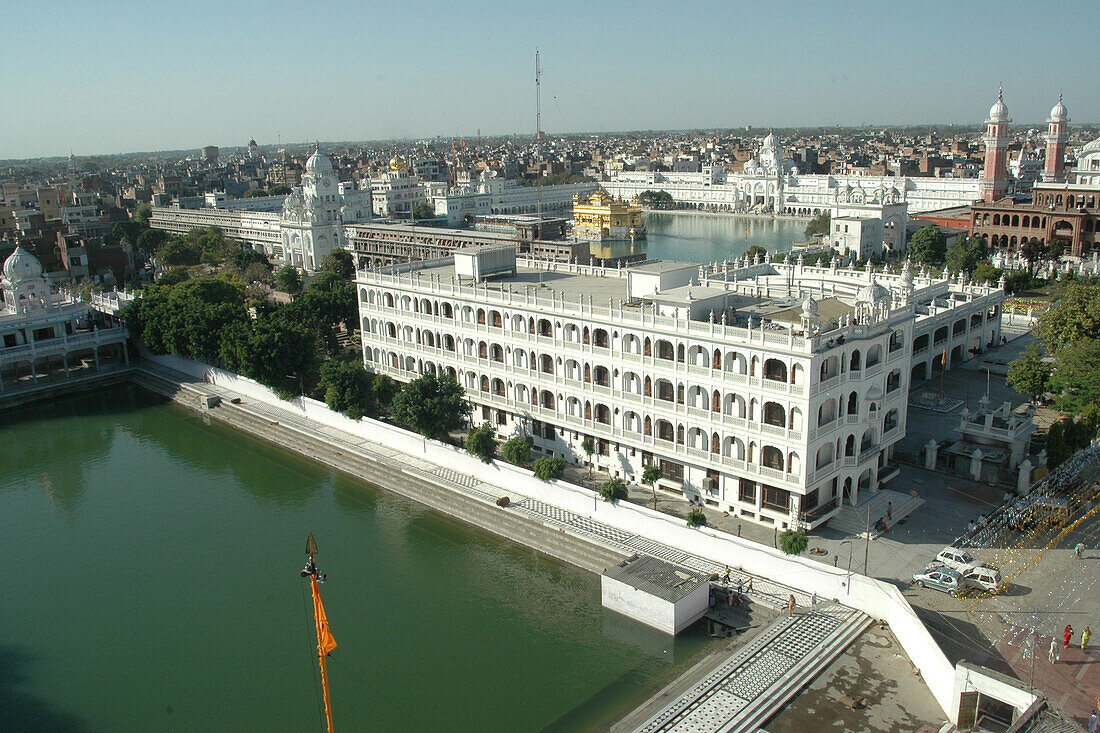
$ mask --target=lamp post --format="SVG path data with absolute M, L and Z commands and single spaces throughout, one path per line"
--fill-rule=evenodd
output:
M 845 544 L 849 545 L 849 554 L 847 570 L 848 578 L 846 585 L 846 594 L 850 594 L 851 574 L 852 550 L 852 540 L 845 540 L 840 543 L 841 546 Z

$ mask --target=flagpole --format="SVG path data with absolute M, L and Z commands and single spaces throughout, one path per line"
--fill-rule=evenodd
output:
M 314 556 L 318 551 L 313 535 L 310 533 L 307 541 L 306 552 L 309 558 L 307 563 L 299 575 L 309 577 L 314 608 L 314 617 L 316 630 L 318 655 L 327 729 L 327 733 L 333 733 L 333 723 L 327 673 L 327 656 L 337 645 L 330 631 L 320 595 L 319 584 L 325 582 L 327 575 L 319 570 L 314 561 Z

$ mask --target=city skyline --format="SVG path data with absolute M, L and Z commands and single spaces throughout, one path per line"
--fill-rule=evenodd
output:
M 66 23 L 52 29 L 54 43 L 22 34 L 7 47 L 25 71 L 11 79 L 11 113 L 0 122 L 0 159 L 106 154 L 241 145 L 253 137 L 265 145 L 312 140 L 373 140 L 451 136 L 531 134 L 535 128 L 534 50 L 541 49 L 543 129 L 556 133 L 656 130 L 980 123 L 1002 83 L 1012 119 L 1021 124 L 1043 122 L 1061 91 L 1074 124 L 1100 121 L 1100 80 L 1074 71 L 1090 67 L 1087 44 L 1066 43 L 1065 28 L 1090 27 L 1100 14 L 1095 4 L 1068 1 L 1050 9 L 1065 25 L 1040 21 L 1047 12 L 1023 3 L 987 3 L 964 10 L 947 3 L 923 4 L 920 17 L 909 17 L 901 6 L 865 3 L 781 3 L 764 8 L 710 4 L 678 28 L 658 22 L 657 5 L 597 7 L 579 3 L 523 7 L 488 2 L 458 16 L 441 3 L 423 2 L 400 9 L 322 5 L 304 19 L 296 7 L 238 3 L 226 8 L 206 3 L 141 15 L 145 7 L 127 3 L 62 6 Z M 46 18 L 37 6 L 19 6 L 7 12 L 15 27 L 38 27 Z M 1002 60 L 1022 27 L 1028 29 L 1028 48 L 1056 50 L 1048 53 L 1011 52 L 1027 60 L 1016 65 Z

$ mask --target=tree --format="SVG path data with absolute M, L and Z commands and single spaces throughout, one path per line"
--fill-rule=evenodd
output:
M 291 193 L 291 188 L 282 184 L 277 186 L 273 186 L 268 189 L 268 195 L 271 196 L 287 195 Z
M 642 478 L 642 483 L 650 485 L 653 493 L 653 501 L 654 509 L 657 509 L 657 497 L 655 489 L 656 482 L 662 477 L 662 471 L 659 465 L 651 464 L 644 467 Z
M 413 210 L 413 218 L 418 220 L 432 218 L 436 215 L 434 209 L 429 204 L 421 203 L 415 206 Z
M 1048 385 L 1058 409 L 1068 414 L 1079 414 L 1090 405 L 1100 402 L 1100 340 L 1092 338 L 1084 338 L 1074 342 L 1057 353 L 1053 370 Z
M 433 373 L 426 373 L 406 384 L 393 399 L 392 416 L 396 421 L 429 438 L 439 437 L 466 424 L 470 413 L 470 406 L 465 397 L 465 391 L 454 378 L 448 375 L 439 377 Z
M 312 276 L 304 291 L 291 303 L 284 306 L 283 316 L 307 326 L 317 334 L 318 340 L 325 348 L 329 354 L 335 354 L 338 346 L 336 330 L 340 324 L 354 324 L 357 318 L 355 289 L 352 283 L 342 280 L 332 271 L 321 271 Z
M 592 464 L 591 459 L 595 452 L 596 448 L 594 437 L 586 435 L 582 441 L 582 449 L 586 455 L 589 465 L 589 476 L 592 476 Z
M 1049 352 L 1057 356 L 1059 352 L 1081 339 L 1100 339 L 1100 285 L 1081 283 L 1071 283 L 1067 287 L 1059 301 L 1040 318 L 1036 328 L 1036 333 Z
M 167 241 L 157 252 L 157 260 L 162 264 L 169 267 L 178 266 L 190 266 L 199 264 L 202 257 L 202 249 L 192 242 L 177 238 Z
M 491 423 L 486 422 L 468 432 L 465 439 L 465 448 L 467 452 L 478 457 L 485 463 L 491 463 L 497 448 L 498 442 L 495 437 L 495 430 Z
M 157 280 L 157 284 L 167 286 L 177 284 L 186 280 L 190 277 L 188 270 L 184 267 L 173 267 L 162 274 Z
M 948 268 L 953 273 L 962 272 L 971 273 L 988 257 L 987 247 L 979 237 L 969 237 L 964 234 L 959 234 L 954 245 L 946 249 L 945 262 Z
M 1028 263 L 1028 274 L 1032 276 L 1037 265 L 1042 261 L 1051 258 L 1051 249 L 1037 240 L 1032 239 L 1023 242 L 1019 249 L 1019 253 Z
M 243 198 L 252 198 L 265 197 L 269 195 L 268 192 L 263 189 L 250 189 L 243 194 Z
M 830 214 L 827 210 L 822 212 L 809 221 L 805 227 L 804 234 L 807 239 L 811 239 L 816 236 L 828 234 L 830 229 Z
M 1052 364 L 1043 361 L 1043 356 L 1037 344 L 1030 344 L 1017 359 L 1010 363 L 1006 379 L 1007 385 L 1019 393 L 1026 395 L 1033 400 L 1039 400 L 1048 390 L 1052 372 Z
M 144 203 L 136 207 L 132 220 L 143 226 L 147 226 L 152 212 L 152 205 L 148 203 Z
M 688 514 L 686 520 L 688 526 L 693 528 L 703 526 L 707 526 L 707 519 L 705 513 L 700 509 L 696 507 L 691 509 Z
M 1003 271 L 987 263 L 981 263 L 972 271 L 972 279 L 975 284 L 989 284 L 996 285 L 1000 280 L 1003 274 Z
M 660 209 L 667 209 L 672 208 L 674 201 L 672 195 L 665 191 L 644 190 L 638 197 L 638 202 L 643 206 Z
M 800 530 L 786 530 L 779 534 L 779 542 L 780 548 L 785 554 L 792 555 L 799 555 L 807 549 L 808 545 L 808 539 L 805 533 Z
M 337 275 L 340 279 L 347 280 L 353 279 L 355 275 L 355 270 L 352 256 L 350 252 L 344 249 L 335 249 L 323 259 L 320 270 L 324 272 L 331 272 Z
M 619 478 L 613 478 L 602 483 L 598 490 L 600 495 L 606 502 L 614 502 L 628 497 L 628 490 L 624 481 Z
M 939 227 L 931 224 L 921 228 L 912 237 L 908 246 L 909 256 L 914 262 L 931 266 L 939 266 L 943 264 L 946 256 L 946 239 Z
M 541 480 L 546 481 L 561 478 L 564 474 L 566 466 L 566 462 L 563 458 L 556 456 L 544 456 L 535 460 L 532 469 L 535 476 Z
M 170 236 L 166 231 L 148 228 L 142 231 L 138 236 L 136 242 L 130 242 L 134 249 L 141 254 L 148 256 L 155 254 L 168 240 Z
M 375 374 L 372 379 L 372 389 L 379 412 L 386 411 L 391 409 L 394 398 L 400 389 L 398 384 L 389 376 L 384 374 Z
M 227 344 L 226 354 L 233 362 L 240 373 L 270 387 L 283 399 L 291 399 L 297 394 L 309 391 L 310 386 L 316 383 L 319 358 L 319 351 L 315 335 L 300 325 L 281 320 L 258 320 L 245 340 L 235 339 Z
M 324 390 L 324 399 L 329 408 L 337 412 L 345 413 L 349 418 L 358 419 L 365 415 L 374 415 L 377 409 L 371 376 L 359 362 L 327 361 L 321 366 L 319 387 Z
M 753 245 L 747 249 L 746 254 L 750 261 L 754 261 L 759 257 L 767 258 L 767 251 L 764 247 L 757 245 Z
M 516 436 L 505 442 L 501 448 L 501 454 L 506 461 L 513 464 L 522 466 L 529 462 L 531 450 L 533 443 L 530 437 Z
M 281 291 L 292 295 L 300 292 L 302 287 L 302 283 L 300 275 L 295 267 L 288 264 L 279 268 L 275 274 L 275 278 L 276 288 Z

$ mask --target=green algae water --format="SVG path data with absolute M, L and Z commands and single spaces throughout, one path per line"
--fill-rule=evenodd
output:
M 646 252 L 649 259 L 655 259 L 705 263 L 740 257 L 750 246 L 762 246 L 770 252 L 787 252 L 793 243 L 803 241 L 807 220 L 725 214 L 648 212 L 643 215 L 647 230 L 647 239 L 634 243 L 632 251 L 631 242 L 610 242 L 592 250 L 600 256 L 620 256 L 634 252 Z
M 0 425 L 0 731 L 306 731 L 323 729 L 308 587 L 299 575 L 310 530 L 319 542 L 318 564 L 330 579 L 321 589 L 336 642 L 329 666 L 336 730 L 494 731 L 601 730 L 653 693 L 709 647 L 699 632 L 673 639 L 601 608 L 598 577 L 544 557 L 218 424 L 207 424 L 190 411 L 130 385 L 7 412 Z

